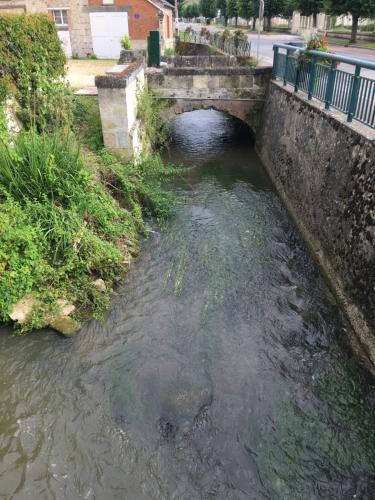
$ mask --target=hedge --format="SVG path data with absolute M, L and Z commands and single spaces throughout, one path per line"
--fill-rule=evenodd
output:
M 35 77 L 42 70 L 50 79 L 57 78 L 63 74 L 66 60 L 57 32 L 55 24 L 47 15 L 39 14 L 28 14 L 20 15 L 6 14 L 0 16 L 0 103 L 8 93 L 18 91 L 22 93 L 27 92 Z

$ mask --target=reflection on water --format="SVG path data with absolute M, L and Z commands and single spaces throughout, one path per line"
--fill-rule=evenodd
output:
M 174 140 L 167 157 L 190 168 L 174 188 L 180 194 L 174 217 L 161 229 L 154 229 L 104 322 L 90 322 L 78 337 L 66 341 L 51 332 L 40 332 L 24 338 L 11 337 L 4 331 L 0 337 L 1 386 L 0 445 L 0 497 L 19 499 L 205 499 L 373 499 L 375 488 L 375 454 L 374 389 L 339 342 L 347 326 L 301 243 L 251 147 L 246 131 L 230 118 L 213 111 L 184 114 L 174 122 Z

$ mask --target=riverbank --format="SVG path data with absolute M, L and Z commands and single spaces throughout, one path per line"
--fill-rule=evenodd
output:
M 76 98 L 74 102 L 72 127 L 39 133 L 35 128 L 24 130 L 13 140 L 4 133 L 0 149 L 1 228 L 0 237 L 0 263 L 2 274 L 0 285 L 0 317 L 3 322 L 13 321 L 19 334 L 49 326 L 68 336 L 79 330 L 82 322 L 91 317 L 100 317 L 109 305 L 113 287 L 123 280 L 132 259 L 139 249 L 139 239 L 147 234 L 146 216 L 153 216 L 159 219 L 166 217 L 172 203 L 172 196 L 161 186 L 176 170 L 163 163 L 158 154 L 147 153 L 137 159 L 124 163 L 104 150 L 97 99 L 91 98 Z M 147 104 L 152 109 L 152 101 Z

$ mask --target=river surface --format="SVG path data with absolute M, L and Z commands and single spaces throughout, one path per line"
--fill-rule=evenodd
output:
M 247 130 L 228 117 L 212 110 L 183 114 L 173 122 L 173 141 L 166 158 L 190 168 L 174 185 L 178 200 L 172 219 L 152 232 L 103 322 L 89 322 L 75 339 L 65 339 L 47 330 L 24 337 L 13 337 L 7 329 L 0 332 L 0 497 L 6 499 L 190 500 L 217 499 L 234 500 L 375 499 L 375 387 L 342 342 L 349 328 L 295 230 L 253 150 Z

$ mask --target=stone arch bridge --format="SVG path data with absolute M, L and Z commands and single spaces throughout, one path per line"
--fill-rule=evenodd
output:
M 181 113 L 202 109 L 214 109 L 225 112 L 248 124 L 255 136 L 259 128 L 266 92 L 271 76 L 272 68 L 241 66 L 237 58 L 230 56 L 184 56 L 178 57 L 166 58 L 161 68 L 145 68 L 142 60 L 138 60 L 116 66 L 104 76 L 96 77 L 105 146 L 110 150 L 127 156 L 140 149 L 139 123 L 137 119 L 137 92 L 146 86 L 157 93 L 160 99 L 166 100 L 167 104 L 164 109 L 164 116 L 168 120 Z
M 260 124 L 260 118 L 264 103 L 266 90 L 271 77 L 271 68 L 260 68 L 233 66 L 228 65 L 219 67 L 177 67 L 151 68 L 147 70 L 147 83 L 149 88 L 157 92 L 161 99 L 168 99 L 168 104 L 164 112 L 167 119 L 182 113 L 202 109 L 213 109 L 225 112 L 245 122 L 252 130 L 255 135 Z

